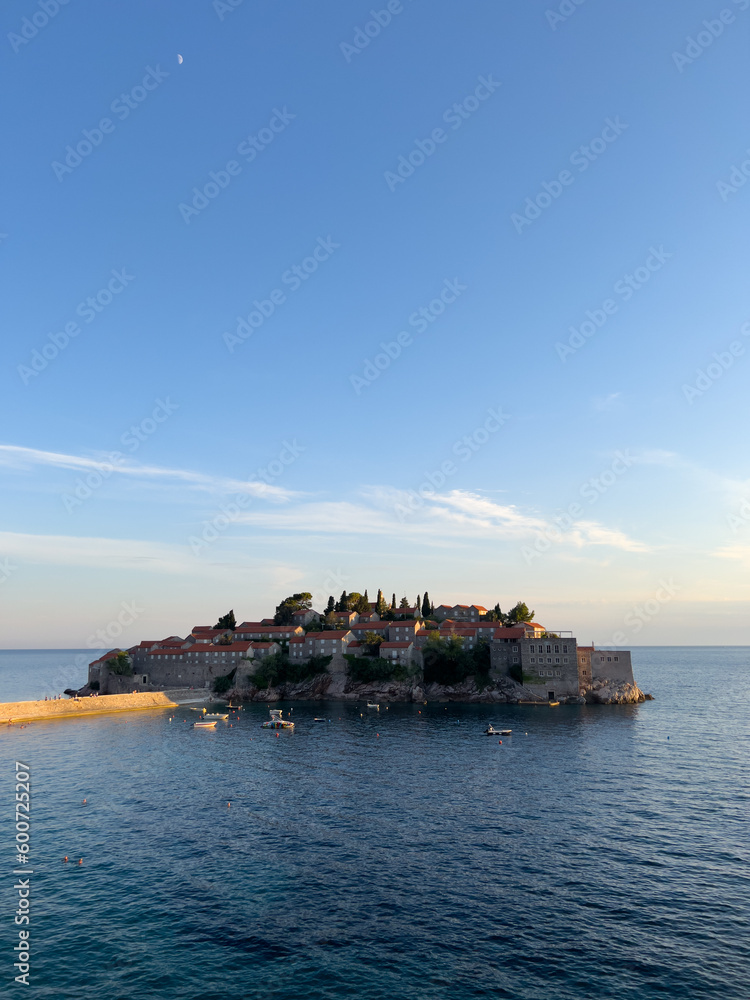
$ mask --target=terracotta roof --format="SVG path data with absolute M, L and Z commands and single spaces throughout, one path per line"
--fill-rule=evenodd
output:
M 121 652 L 125 652 L 118 647 L 117 649 L 113 649 L 108 652 L 89 664 L 91 666 L 100 663 L 104 662 L 109 659 Z
M 264 642 L 256 641 L 249 644 L 254 649 L 270 648 L 279 644 L 272 642 Z
M 289 644 L 296 643 L 304 643 L 306 636 L 294 636 L 289 639 Z
M 348 648 L 359 648 L 363 646 L 364 644 L 358 641 L 354 641 L 350 643 L 349 642 Z
M 495 633 L 495 638 L 523 638 L 525 635 L 525 629 L 521 627 L 499 627 Z
M 381 643 L 379 647 L 380 649 L 387 648 L 407 648 L 414 644 L 407 642 L 385 642 Z
M 247 651 L 252 644 L 248 641 L 239 641 L 228 644 L 212 644 L 198 643 L 184 649 L 179 650 L 180 655 L 193 652 L 208 653 L 212 653 L 220 656 L 221 652 L 240 651 Z M 160 647 L 147 654 L 153 656 L 165 653 L 174 654 L 177 652 L 174 647 Z
M 241 633 L 254 632 L 270 635 L 275 635 L 286 632 L 294 632 L 302 626 L 293 624 L 277 626 L 273 625 L 266 625 L 258 624 L 257 626 L 247 627 L 239 627 L 236 631 Z
M 332 631 L 314 632 L 307 633 L 306 639 L 309 640 L 313 638 L 318 639 L 340 639 L 351 633 L 350 630 L 330 630 Z
M 376 631 L 386 629 L 395 623 L 387 621 L 376 621 L 378 622 L 357 623 L 351 626 L 351 631 Z

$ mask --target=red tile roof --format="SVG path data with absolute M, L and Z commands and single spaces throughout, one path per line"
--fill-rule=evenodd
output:
M 332 631 L 314 632 L 307 633 L 306 640 L 317 639 L 315 640 L 324 639 L 340 639 L 351 633 L 350 630 L 330 630 Z
M 399 642 L 385 642 L 381 643 L 379 647 L 380 649 L 387 648 L 407 648 L 413 644 L 409 642 L 397 641 Z
M 214 654 L 220 657 L 222 652 L 246 652 L 252 644 L 248 641 L 239 641 L 229 644 L 215 644 L 197 643 L 185 649 L 181 649 L 178 651 L 173 647 L 159 647 L 146 655 L 154 656 L 165 653 L 182 655 L 188 653 L 205 653 L 210 655 Z

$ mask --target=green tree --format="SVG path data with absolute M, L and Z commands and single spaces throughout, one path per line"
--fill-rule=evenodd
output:
M 221 617 L 213 628 L 218 629 L 226 628 L 234 631 L 236 627 L 236 619 L 233 610 L 229 610 L 231 611 Z
M 368 614 L 371 610 L 368 598 L 367 591 L 365 594 L 359 599 L 355 608 L 352 608 L 359 614 Z
M 362 599 L 362 595 L 358 592 L 350 592 L 346 599 L 346 606 L 340 610 L 344 611 L 355 611 Z
M 392 596 L 391 609 L 391 610 L 395 611 L 397 607 L 396 600 L 395 591 Z
M 388 605 L 383 596 L 382 590 L 379 589 L 377 595 L 376 606 L 375 610 L 381 618 L 385 615 L 388 610 Z
M 307 592 L 300 592 L 292 595 L 283 600 L 276 608 L 274 619 L 275 625 L 286 625 L 292 622 L 294 613 L 300 610 L 310 610 L 312 603 L 312 595 Z
M 529 610 L 528 606 L 523 602 L 519 601 L 510 611 L 507 616 L 507 624 L 524 623 L 533 621 L 535 612 Z
M 380 645 L 381 645 L 384 640 L 384 636 L 372 631 L 367 631 L 364 636 L 363 640 L 366 655 L 378 655 Z
M 508 616 L 501 611 L 499 603 L 496 603 L 493 609 L 487 612 L 486 621 L 494 621 L 504 625 L 506 624 Z
M 407 608 L 409 607 L 409 602 L 406 596 L 403 596 L 400 601 L 399 606 L 400 609 Z
M 337 612 L 343 612 L 348 610 L 347 595 L 345 590 L 343 590 L 338 602 L 335 605 L 334 610 Z
M 131 676 L 133 673 L 132 668 L 131 659 L 128 653 L 124 651 L 120 651 L 114 656 L 107 660 L 106 664 L 111 673 L 121 676 Z
M 423 617 L 428 618 L 431 612 L 431 606 L 428 593 L 426 590 L 423 597 L 422 606 L 421 608 Z
M 328 614 L 336 610 L 336 603 L 334 598 L 331 594 L 329 597 L 327 605 L 324 614 Z

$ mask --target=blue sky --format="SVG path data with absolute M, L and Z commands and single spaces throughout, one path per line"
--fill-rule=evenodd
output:
M 232 608 L 244 619 L 267 613 L 290 591 L 383 590 L 506 607 L 524 598 L 544 623 L 601 643 L 748 643 L 750 490 L 746 447 L 750 309 L 746 291 L 750 126 L 745 106 L 750 3 L 491 2 L 274 3 L 269 0 L 9 3 L 2 10 L 3 86 L 11 92 L 1 247 L 5 280 L 0 571 L 4 647 L 79 646 L 134 607 L 122 643 L 185 631 Z

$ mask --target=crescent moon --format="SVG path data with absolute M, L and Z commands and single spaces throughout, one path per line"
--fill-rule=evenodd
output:
M 178 64 L 182 64 L 183 63 L 183 59 L 182 55 L 178 54 L 177 58 Z

